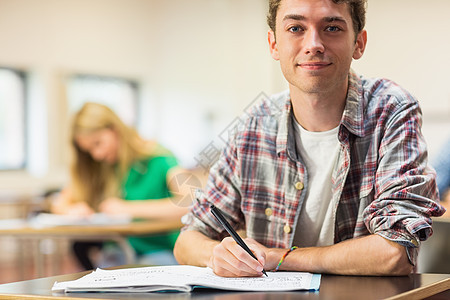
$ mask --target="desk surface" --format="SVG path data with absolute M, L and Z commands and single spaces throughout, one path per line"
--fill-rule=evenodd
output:
M 79 241 L 103 241 L 108 240 L 115 241 L 123 251 L 125 256 L 125 260 L 127 264 L 135 263 L 136 254 L 134 250 L 127 241 L 126 236 L 138 236 L 158 234 L 174 230 L 178 230 L 183 226 L 180 220 L 146 220 L 124 224 L 98 225 L 79 225 L 61 226 L 43 227 L 39 228 L 28 226 L 20 226 L 16 228 L 0 228 L 0 236 L 11 237 L 15 239 L 28 240 L 35 243 L 45 239 L 52 239 L 50 240 L 62 239 L 72 241 L 78 240 Z M 61 270 L 60 260 L 58 260 L 58 254 L 51 262 L 50 268 L 45 266 L 43 256 L 37 244 L 31 245 L 22 241 L 18 251 L 18 259 L 17 266 L 21 273 L 22 279 L 26 271 L 23 263 L 25 251 L 33 250 L 35 261 L 35 269 L 36 277 L 42 277 L 47 274 L 46 270 L 52 270 L 53 274 L 60 274 L 61 272 L 53 271 L 57 269 Z
M 55 281 L 64 281 L 77 279 L 89 272 L 80 273 L 63 275 L 37 279 L 5 284 L 0 284 L 0 299 L 117 299 L 205 299 L 226 300 L 237 299 L 241 300 L 250 299 L 361 299 L 367 300 L 374 299 L 422 299 L 450 289 L 450 274 L 413 274 L 401 277 L 379 277 L 323 275 L 319 292 L 278 292 L 262 293 L 221 291 L 209 289 L 200 290 L 190 293 L 145 293 L 140 294 L 118 293 L 52 293 L 51 288 Z
M 180 220 L 147 220 L 146 221 L 132 222 L 128 224 L 110 225 L 84 225 L 58 226 L 37 228 L 28 226 L 24 227 L 8 229 L 0 229 L 0 235 L 27 236 L 31 236 L 35 235 L 39 236 L 48 235 L 57 236 L 59 235 L 64 236 L 82 233 L 82 236 L 111 234 L 126 235 L 145 235 L 179 229 L 183 226 Z

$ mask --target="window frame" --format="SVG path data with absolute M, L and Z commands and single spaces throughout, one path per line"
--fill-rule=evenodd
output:
M 0 65 L 0 70 L 5 70 L 10 71 L 16 74 L 20 79 L 22 83 L 23 103 L 23 132 L 22 130 L 23 138 L 23 159 L 20 165 L 16 168 L 2 168 L 0 164 L 0 172 L 22 171 L 26 170 L 29 162 L 28 159 L 29 150 L 28 148 L 29 144 L 28 127 L 29 124 L 28 119 L 29 115 L 28 108 L 29 97 L 28 84 L 29 77 L 28 72 L 22 69 L 5 66 Z
M 77 79 L 88 79 L 88 78 L 104 80 L 115 80 L 130 84 L 130 88 L 131 87 L 135 95 L 133 102 L 134 108 L 133 113 L 135 118 L 131 124 L 127 124 L 132 126 L 137 129 L 139 122 L 140 115 L 139 113 L 141 104 L 140 101 L 140 88 L 139 81 L 137 80 L 119 76 L 106 75 L 90 73 L 84 73 L 80 72 L 78 73 L 74 73 L 68 76 L 66 81 L 66 85 L 67 91 L 70 80 Z M 68 91 L 66 95 L 68 103 L 68 109 L 69 115 L 73 114 L 74 112 L 70 110 L 71 102 L 70 104 L 70 99 Z M 110 108 L 112 107 L 108 105 Z

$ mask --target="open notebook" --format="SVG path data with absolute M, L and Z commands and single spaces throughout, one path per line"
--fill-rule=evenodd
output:
M 144 292 L 171 291 L 190 292 L 195 288 L 214 288 L 228 290 L 251 291 L 281 291 L 304 290 L 318 290 L 319 288 L 321 275 L 308 273 L 296 272 L 267 272 L 268 276 L 245 278 L 226 278 L 215 275 L 210 268 L 206 268 L 191 266 L 178 265 L 174 266 L 165 266 L 132 268 L 109 270 L 98 269 L 76 280 L 63 282 L 55 282 L 52 291 L 76 292 L 135 292 L 140 293 Z

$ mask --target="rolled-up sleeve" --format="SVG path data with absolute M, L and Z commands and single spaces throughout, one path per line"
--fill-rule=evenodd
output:
M 404 102 L 393 99 L 385 110 L 390 112 L 386 117 L 385 125 L 379 139 L 378 164 L 374 184 L 375 192 L 374 199 L 364 211 L 364 221 L 369 231 L 406 247 L 411 264 L 415 264 L 420 241 L 424 241 L 432 235 L 432 216 L 441 216 L 445 211 L 439 203 L 436 182 L 436 173 L 431 167 L 427 166 L 427 153 L 426 144 L 421 132 L 421 113 L 418 103 L 414 101 Z

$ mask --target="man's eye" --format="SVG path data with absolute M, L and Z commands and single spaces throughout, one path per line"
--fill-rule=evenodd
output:
M 342 30 L 337 26 L 328 26 L 326 29 L 326 31 L 331 32 L 336 32 Z
M 302 29 L 298 26 L 293 26 L 288 29 L 289 31 L 294 33 L 302 31 L 300 30 Z

